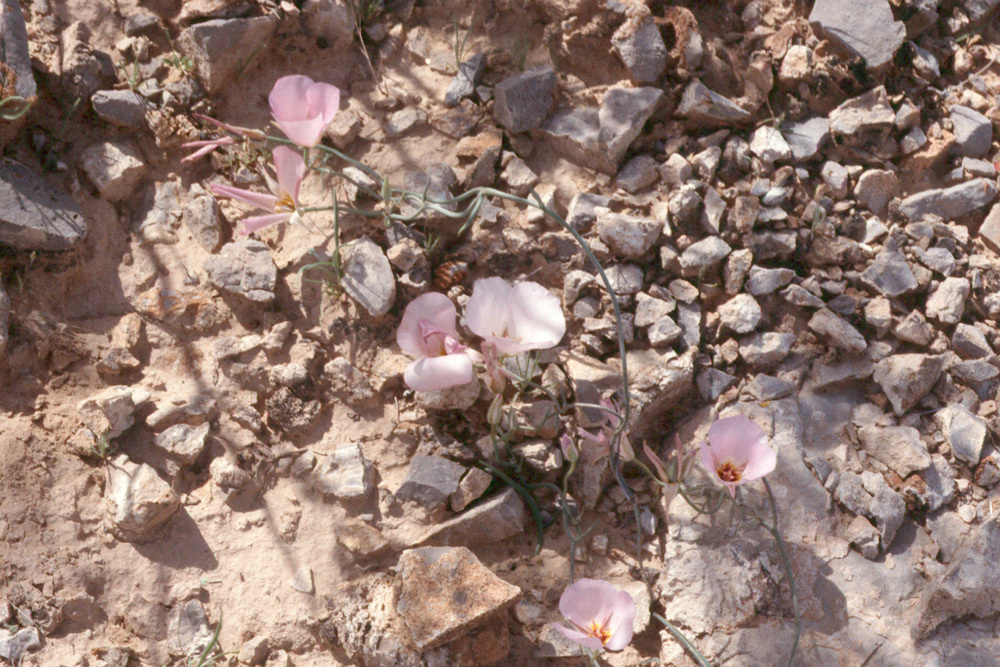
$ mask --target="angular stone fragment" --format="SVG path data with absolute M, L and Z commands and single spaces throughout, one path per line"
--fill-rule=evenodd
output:
M 946 188 L 927 190 L 907 197 L 900 203 L 900 212 L 911 221 L 919 220 L 929 215 L 936 215 L 948 221 L 970 213 L 992 202 L 997 194 L 997 186 L 993 180 L 982 178 L 978 178 Z
M 877 362 L 873 378 L 880 386 L 892 404 L 896 414 L 901 415 L 920 401 L 930 390 L 937 381 L 944 366 L 944 358 L 940 356 L 917 354 L 895 354 Z
M 197 428 L 186 424 L 178 424 L 171 427 L 162 433 L 156 435 L 153 440 L 153 444 L 167 452 L 183 464 L 188 465 L 193 464 L 204 450 L 211 423 L 206 422 Z
M 898 187 L 898 179 L 894 171 L 871 169 L 865 171 L 858 179 L 855 189 L 855 194 L 860 202 L 877 215 L 882 215 L 885 211 L 889 202 L 895 194 Z
M 276 15 L 266 15 L 261 17 L 245 19 L 215 19 L 195 24 L 183 30 L 178 40 L 182 50 L 193 59 L 197 75 L 207 91 L 212 93 L 217 91 L 241 70 L 245 69 L 258 50 L 269 42 L 275 31 L 279 22 Z
M 864 58 L 869 67 L 877 68 L 890 62 L 907 35 L 904 23 L 895 20 L 888 0 L 817 0 L 809 16 L 809 21 L 819 26 L 824 32 L 851 52 Z
M 157 528 L 168 520 L 180 508 L 180 502 L 166 481 L 160 478 L 150 465 L 133 463 L 123 453 L 114 458 L 109 468 L 109 485 L 107 493 L 108 503 L 115 530 L 127 541 L 140 541 L 146 538 Z
M 850 354 L 859 355 L 863 353 L 867 347 L 867 343 L 863 335 L 849 323 L 826 308 L 822 308 L 813 315 L 808 324 L 809 328 L 829 344 Z
M 752 367 L 762 369 L 774 366 L 787 356 L 796 339 L 795 334 L 787 333 L 766 332 L 751 335 L 741 340 L 739 348 L 740 356 Z
M 597 208 L 595 230 L 618 257 L 626 259 L 637 259 L 649 251 L 655 241 L 659 238 L 663 225 L 663 221 L 647 218 L 642 218 L 613 212 L 604 208 Z
M 713 91 L 703 84 L 699 79 L 695 78 L 684 91 L 682 98 L 675 112 L 679 116 L 699 125 L 714 126 L 728 126 L 748 123 L 753 115 L 725 97 Z
M 781 132 L 791 150 L 793 159 L 798 160 L 808 160 L 816 156 L 829 137 L 830 131 L 830 123 L 828 118 L 822 117 L 816 117 L 806 121 L 798 122 L 788 121 L 780 125 Z
M 521 590 L 516 586 L 506 583 L 487 568 L 466 547 L 423 547 L 402 552 L 397 568 L 400 573 L 401 589 L 397 610 L 419 650 L 425 651 L 458 638 L 484 622 L 490 617 L 511 608 L 521 598 Z
M 904 256 L 898 250 L 886 248 L 876 256 L 875 261 L 862 273 L 862 279 L 883 294 L 891 298 L 917 290 L 918 284 Z
M 969 157 L 977 158 L 984 157 L 989 152 L 992 140 L 993 125 L 987 117 L 969 107 L 957 105 L 952 107 L 950 116 L 953 124 L 956 143 L 962 154 Z
M 647 15 L 645 18 L 628 20 L 620 26 L 611 39 L 612 46 L 628 70 L 633 82 L 639 84 L 655 83 L 663 73 L 667 64 L 667 51 L 659 29 L 651 16 Z
M 558 81 L 554 71 L 549 66 L 526 71 L 508 78 L 498 84 L 494 89 L 495 104 L 493 114 L 495 119 L 509 132 L 518 133 L 537 128 L 542 122 L 551 110 Z
M 118 142 L 107 142 L 86 148 L 80 156 L 80 167 L 97 189 L 101 197 L 111 202 L 119 202 L 131 196 L 139 182 L 145 174 L 146 166 L 137 149 L 128 143 Z
M 0 244 L 19 250 L 62 251 L 76 246 L 87 235 L 87 223 L 72 197 L 19 163 L 8 160 L 0 160 Z
M 145 127 L 146 102 L 142 96 L 131 90 L 106 90 L 95 93 L 91 98 L 91 104 L 96 114 L 105 120 L 116 125 L 136 129 Z
M 481 53 L 476 53 L 461 64 L 457 73 L 449 85 L 445 98 L 445 106 L 450 107 L 456 106 L 461 100 L 472 97 L 475 92 L 475 87 L 479 84 L 485 69 L 485 56 Z
M 353 443 L 338 447 L 323 460 L 314 472 L 313 488 L 324 494 L 347 500 L 353 500 L 369 496 L 373 490 L 372 466 L 364 457 L 359 444 Z
M 761 307 L 754 298 L 747 294 L 739 294 L 720 306 L 718 311 L 722 325 L 739 334 L 746 334 L 754 330 L 760 322 L 762 315 Z
M 41 637 L 39 631 L 36 627 L 26 627 L 8 635 L 7 631 L 0 631 L 0 658 L 9 660 L 12 665 L 22 665 L 22 658 L 25 653 L 41 647 Z
M 867 132 L 888 130 L 893 126 L 896 114 L 889 103 L 888 97 L 884 86 L 879 86 L 859 96 L 848 100 L 829 113 L 831 133 L 847 137 L 853 137 L 863 132 Z M 882 3 L 886 0 L 876 0 Z
M 971 289 L 969 281 L 965 278 L 950 277 L 943 280 L 928 298 L 926 307 L 927 317 L 947 325 L 959 323 L 964 313 L 966 302 Z
M 663 91 L 658 88 L 646 87 L 635 89 L 613 88 L 606 92 L 601 108 L 586 107 L 566 108 L 556 110 L 540 128 L 542 134 L 549 138 L 554 147 L 568 158 L 580 164 L 611 175 L 615 173 L 621 160 L 629 146 L 641 132 L 643 126 L 663 98 Z
M 379 246 L 366 236 L 352 243 L 344 252 L 344 275 L 340 283 L 348 294 L 359 303 L 375 318 L 386 314 L 395 302 L 396 294 L 396 285 L 391 266 L 385 254 Z
M 945 437 L 955 457 L 972 466 L 977 465 L 981 457 L 987 433 L 986 424 L 961 404 L 951 404 L 935 413 L 934 418 Z
M 83 400 L 78 404 L 77 413 L 86 426 L 97 436 L 102 436 L 112 440 L 134 424 L 134 417 L 137 395 L 131 388 L 121 385 L 109 387 L 95 395 Z M 150 397 L 147 392 L 145 398 Z
M 707 272 L 718 266 L 733 249 L 718 236 L 710 236 L 689 246 L 681 255 L 679 259 L 683 275 L 690 277 L 697 276 L 703 272 Z
M 865 426 L 857 431 L 864 447 L 870 454 L 887 465 L 892 470 L 904 478 L 915 472 L 926 470 L 931 464 L 931 457 L 921 439 L 919 431 L 909 426 L 882 427 L 878 426 Z
M 395 495 L 398 500 L 415 502 L 432 512 L 442 512 L 451 495 L 458 491 L 460 480 L 467 470 L 464 466 L 448 459 L 436 456 L 419 456 L 412 457 L 406 478 Z
M 433 527 L 419 538 L 416 543 L 421 544 L 454 545 L 473 545 L 487 543 L 494 544 L 524 532 L 527 519 L 527 513 L 523 502 L 513 489 L 508 488 L 498 495 L 455 517 Z
M 266 304 L 273 302 L 275 298 L 274 292 L 277 280 L 277 269 L 271 257 L 270 250 L 263 242 L 252 239 L 241 239 L 225 244 L 218 254 L 207 257 L 204 267 L 212 284 L 223 291 L 241 296 L 255 303 Z
M 952 340 L 952 345 L 956 352 L 965 358 L 970 359 L 978 359 L 983 357 L 987 357 L 993 354 L 993 350 L 982 331 L 972 325 L 959 323 L 956 327 Z

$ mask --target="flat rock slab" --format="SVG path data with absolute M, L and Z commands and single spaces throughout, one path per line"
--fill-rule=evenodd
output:
M 902 44 L 906 35 L 904 23 L 895 21 L 888 0 L 817 0 L 809 16 L 809 21 L 821 27 L 823 31 L 850 51 L 864 58 L 869 67 L 877 68 L 891 61 L 896 51 Z
M 6 245 L 19 250 L 60 251 L 71 249 L 82 241 L 87 233 L 87 225 L 79 208 L 71 196 L 25 166 L 3 159 L 0 163 L 0 245 Z
M 27 31 L 21 8 L 18 0 L 1 0 L 0 6 L 0 51 L 3 55 L 2 60 L 14 73 L 16 77 L 15 86 L 15 93 L 19 96 L 27 99 L 36 95 L 36 85 L 32 72 Z
M 277 269 L 271 257 L 270 250 L 263 242 L 251 239 L 242 239 L 226 244 L 217 255 L 213 255 L 206 259 L 204 267 L 212 284 L 222 291 L 244 297 L 255 303 L 267 304 L 274 301 L 277 276 Z
M 344 274 L 341 283 L 345 291 L 374 317 L 385 315 L 393 305 L 396 295 L 396 285 L 391 266 L 385 254 L 379 246 L 365 236 L 344 250 Z
M 930 214 L 942 217 L 946 222 L 974 211 L 992 202 L 998 193 L 995 181 L 984 178 L 979 178 L 946 188 L 929 190 L 912 195 L 904 199 L 900 205 L 900 212 L 911 221 L 918 220 Z
M 397 609 L 418 648 L 422 651 L 441 645 L 458 638 L 496 614 L 512 607 L 521 598 L 521 589 L 502 580 L 486 567 L 466 547 L 423 547 L 405 551 L 401 554 L 398 566 L 401 582 L 401 591 Z

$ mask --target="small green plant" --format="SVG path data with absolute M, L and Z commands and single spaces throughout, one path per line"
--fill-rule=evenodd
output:
M 221 650 L 218 643 L 223 621 L 223 616 L 221 610 L 219 619 L 210 642 L 201 653 L 198 657 L 196 662 L 193 658 L 189 663 L 192 667 L 211 667 L 217 663 L 227 655 Z
M 170 56 L 163 58 L 163 62 L 169 66 L 181 72 L 184 76 L 189 77 L 193 74 L 195 65 L 194 60 L 188 55 L 173 51 Z
M 121 71 L 128 88 L 134 92 L 136 91 L 140 82 L 140 67 L 138 61 L 134 59 L 129 62 L 118 63 L 118 67 Z
M 523 72 L 525 69 L 527 56 L 530 49 L 530 41 L 526 38 L 522 37 L 518 37 L 513 44 L 511 51 L 513 58 L 518 67 L 519 71 Z
M 90 450 L 93 456 L 104 462 L 108 460 L 113 452 L 114 446 L 106 434 L 102 434 L 102 435 L 95 437 L 95 441 L 91 446 Z

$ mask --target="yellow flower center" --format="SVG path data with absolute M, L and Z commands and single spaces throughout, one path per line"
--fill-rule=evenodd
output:
M 727 460 L 718 465 L 717 470 L 718 477 L 724 482 L 737 483 L 741 480 L 745 466 L 736 466 L 732 460 Z
M 588 635 L 597 638 L 601 641 L 602 645 L 606 645 L 612 635 L 611 631 L 607 627 L 607 620 L 603 623 L 599 623 L 595 620 L 589 624 L 587 631 Z
M 282 192 L 280 196 L 278 196 L 275 205 L 275 213 L 294 212 L 296 208 L 292 196 L 286 192 Z

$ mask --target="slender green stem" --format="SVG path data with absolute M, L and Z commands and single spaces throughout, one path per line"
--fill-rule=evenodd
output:
M 661 615 L 654 613 L 651 616 L 661 623 L 667 630 L 691 655 L 698 663 L 700 667 L 712 667 L 708 661 L 694 645 L 679 629 L 674 626 Z
M 777 544 L 782 562 L 788 579 L 795 626 L 795 632 L 787 663 L 788 667 L 792 667 L 801 635 L 801 618 L 798 607 L 797 593 L 791 563 L 784 541 L 781 536 L 778 526 L 776 503 L 772 490 L 767 480 L 763 478 L 772 512 L 773 525 L 769 526 L 764 522 L 760 521 L 773 536 Z

